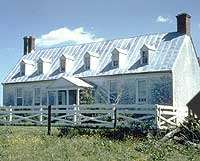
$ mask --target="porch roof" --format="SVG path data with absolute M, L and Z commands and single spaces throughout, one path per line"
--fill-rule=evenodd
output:
M 62 78 L 77 86 L 80 87 L 93 88 L 93 86 L 86 82 L 78 78 L 72 77 L 67 77 L 63 76 L 60 78 Z

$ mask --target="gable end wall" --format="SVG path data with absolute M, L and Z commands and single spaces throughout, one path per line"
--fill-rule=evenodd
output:
M 188 35 L 185 39 L 183 46 L 178 56 L 172 72 L 173 74 L 173 105 L 176 106 L 186 106 L 187 103 L 199 92 L 200 88 L 200 69 L 195 51 L 190 37 Z

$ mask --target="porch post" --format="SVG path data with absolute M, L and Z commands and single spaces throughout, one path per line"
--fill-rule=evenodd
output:
M 75 104 L 80 105 L 80 97 L 79 99 L 80 95 L 80 89 L 78 87 L 77 92 L 77 96 L 76 94 L 77 99 L 76 97 L 77 103 Z
M 67 93 L 65 94 L 67 95 L 66 104 L 69 105 L 69 90 L 66 90 Z
M 76 124 L 79 124 L 80 122 L 80 117 L 79 110 L 80 100 L 79 96 L 80 98 L 80 90 L 78 87 L 77 91 L 76 100 Z

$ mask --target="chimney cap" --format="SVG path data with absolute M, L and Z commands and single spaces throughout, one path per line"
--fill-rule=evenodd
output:
M 35 37 L 30 35 L 31 36 L 24 36 L 23 39 L 29 39 L 30 38 L 35 39 Z
M 191 18 L 191 16 L 187 13 L 181 13 L 176 16 L 177 18 L 181 16 L 185 16 L 189 18 Z

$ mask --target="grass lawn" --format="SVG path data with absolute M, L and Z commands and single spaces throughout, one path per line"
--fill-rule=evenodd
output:
M 97 135 L 72 135 L 63 137 L 59 137 L 59 132 L 57 128 L 52 128 L 52 136 L 46 136 L 47 128 L 43 127 L 12 127 L 0 126 L 0 160 L 21 161 L 45 161 L 56 160 L 65 161 L 69 160 L 74 161 L 93 161 L 100 160 L 104 161 L 108 160 L 113 161 L 133 160 L 142 161 L 161 160 L 178 161 L 200 161 L 200 149 L 194 148 L 194 147 L 166 142 L 161 142 L 155 139 L 147 139 L 135 138 L 129 137 L 123 140 L 113 140 Z

